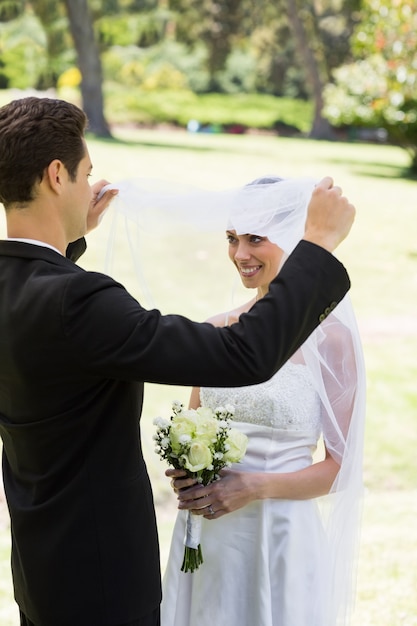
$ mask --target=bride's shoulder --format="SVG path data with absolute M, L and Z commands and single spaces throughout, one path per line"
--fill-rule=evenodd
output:
M 250 303 L 241 306 L 230 311 L 220 313 L 213 316 L 207 319 L 206 322 L 210 323 L 215 326 L 220 327 L 229 326 L 239 321 L 239 318 L 241 314 L 248 311 L 250 307 Z
M 212 316 L 205 320 L 206 322 L 211 324 L 214 326 L 218 327 L 222 327 L 226 326 L 230 324 L 230 318 L 231 312 L 224 312 Z

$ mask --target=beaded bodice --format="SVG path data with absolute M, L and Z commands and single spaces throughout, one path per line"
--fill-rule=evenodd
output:
M 314 388 L 310 372 L 304 364 L 296 364 L 289 361 L 269 380 L 261 384 L 236 388 L 201 388 L 200 395 L 202 405 L 214 409 L 219 406 L 230 404 L 235 407 L 235 421 L 251 423 L 276 428 L 294 431 L 309 431 L 319 435 L 321 428 L 321 408 L 319 395 Z

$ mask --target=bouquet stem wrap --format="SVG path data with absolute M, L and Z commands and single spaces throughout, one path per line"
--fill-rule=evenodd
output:
M 184 572 L 194 572 L 203 562 L 202 552 L 200 543 L 201 537 L 202 517 L 194 514 L 189 511 L 187 513 L 186 527 L 184 541 L 184 557 L 181 569 Z

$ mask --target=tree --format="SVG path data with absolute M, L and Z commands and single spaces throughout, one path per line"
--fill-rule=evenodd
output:
M 352 41 L 352 47 L 356 62 L 341 67 L 334 72 L 334 83 L 327 87 L 325 93 L 325 114 L 334 125 L 353 125 L 386 129 L 389 141 L 407 150 L 410 155 L 412 172 L 417 172 L 417 13 L 415 0 L 365 0 L 363 8 L 361 22 L 355 30 Z
M 82 105 L 89 119 L 89 130 L 99 136 L 110 136 L 110 131 L 104 116 L 104 105 L 102 91 L 102 74 L 100 57 L 94 34 L 92 16 L 89 10 L 87 0 L 65 0 L 61 2 L 53 0 L 2 0 L 0 6 L 0 21 L 6 21 L 11 25 L 34 14 L 42 26 L 46 42 L 45 51 L 48 61 L 42 65 L 37 62 L 35 74 L 26 77 L 32 79 L 32 86 L 43 89 L 56 86 L 58 78 L 66 64 L 61 59 L 72 55 L 71 44 L 67 38 L 68 21 L 78 57 L 79 68 L 82 76 L 81 89 Z M 40 57 L 33 44 L 28 43 L 24 59 Z M 14 43 L 15 49 L 20 42 L 10 37 L 9 48 Z M 7 67 L 2 72 L 7 81 Z M 66 61 L 68 68 L 68 57 Z
M 41 23 L 46 39 L 46 50 L 47 62 L 45 68 L 37 78 L 36 88 L 41 89 L 55 88 L 59 76 L 65 67 L 62 61 L 63 57 L 68 56 L 67 50 L 70 48 L 72 43 L 68 34 L 68 25 L 65 10 L 65 6 L 61 3 L 54 0 L 32 0 L 30 5 L 32 10 Z
M 25 89 L 33 85 L 31 81 L 36 80 L 46 65 L 45 42 L 43 30 L 36 17 L 32 14 L 22 12 L 12 15 L 8 11 L 8 16 L 3 12 L 0 21 L 0 89 L 12 88 Z M 0 9 L 5 8 L 0 4 Z M 9 15 L 10 19 L 6 19 Z
M 314 106 L 314 116 L 310 136 L 317 139 L 330 139 L 334 136 L 332 129 L 324 114 L 324 89 L 331 77 L 331 71 L 345 61 L 350 54 L 349 40 L 354 26 L 356 22 L 361 0 L 309 0 L 305 2 L 298 0 L 285 0 L 289 22 L 293 32 L 298 60 L 305 73 L 305 78 Z
M 71 33 L 73 38 L 78 57 L 78 63 L 82 78 L 81 84 L 82 106 L 89 119 L 89 130 L 98 136 L 107 137 L 112 136 L 104 116 L 104 104 L 102 88 L 102 67 L 98 48 L 95 38 L 92 20 L 88 5 L 87 0 L 64 0 L 68 15 Z
M 309 38 L 301 15 L 306 12 L 306 5 L 301 12 L 297 4 L 297 0 L 286 0 L 289 21 L 293 30 L 301 62 L 305 64 L 307 80 L 311 88 L 311 92 L 314 103 L 314 115 L 312 128 L 310 132 L 310 137 L 318 139 L 328 139 L 332 138 L 332 132 L 329 122 L 322 116 L 323 104 L 323 88 L 328 79 L 327 72 L 327 68 L 324 63 L 322 54 L 323 50 L 322 46 L 318 45 L 318 38 L 313 35 L 317 31 L 316 26 L 316 17 L 314 13 L 310 12 L 310 16 L 312 20 L 310 28 L 310 36 Z
M 25 0 L 2 0 L 0 4 L 0 22 L 7 22 L 18 17 L 23 13 Z
M 176 19 L 176 36 L 178 40 L 192 47 L 198 43 L 203 42 L 207 51 L 207 69 L 209 76 L 208 91 L 221 91 L 219 80 L 219 74 L 224 68 L 228 57 L 233 47 L 235 38 L 239 33 L 243 17 L 241 8 L 242 0 L 200 0 L 200 2 L 193 2 L 189 0 L 170 0 L 169 7 Z

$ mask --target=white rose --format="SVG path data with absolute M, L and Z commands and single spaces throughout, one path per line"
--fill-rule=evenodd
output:
M 210 467 L 212 464 L 212 455 L 210 450 L 206 444 L 196 441 L 190 445 L 189 449 L 188 454 L 184 454 L 180 457 L 184 460 L 184 467 L 188 470 L 192 472 L 197 472 L 206 468 Z
M 182 442 L 181 438 L 185 435 L 191 439 L 194 435 L 196 430 L 196 425 L 194 420 L 188 417 L 180 416 L 175 416 L 172 421 L 169 435 L 170 437 L 172 450 L 177 453 L 180 452 Z
M 212 419 L 212 412 L 210 408 L 208 407 L 201 407 L 201 406 L 197 408 L 196 412 L 198 416 L 204 419 Z
M 201 416 L 196 422 L 195 438 L 208 445 L 216 440 L 219 424 L 216 418 Z
M 183 418 L 186 418 L 192 420 L 196 420 L 198 417 L 197 411 L 193 409 L 185 409 L 187 410 L 182 410 L 178 415 L 173 418 L 175 420 Z
M 224 454 L 224 460 L 233 463 L 239 462 L 243 457 L 246 452 L 248 440 L 247 436 L 243 433 L 236 429 L 231 429 L 229 432 L 228 437 L 226 441 L 226 450 Z

